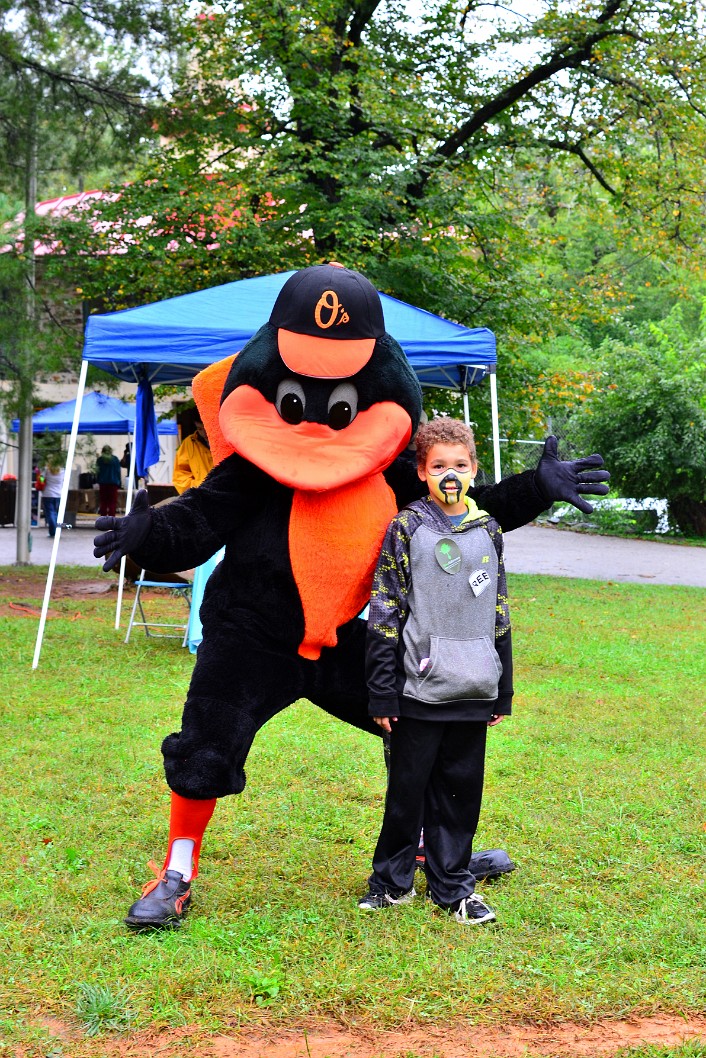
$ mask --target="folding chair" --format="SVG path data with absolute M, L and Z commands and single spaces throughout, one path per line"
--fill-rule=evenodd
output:
M 145 579 L 145 570 L 141 569 L 139 579 L 135 582 L 136 592 L 125 639 L 125 643 L 129 642 L 130 637 L 133 626 L 143 627 L 147 636 L 155 638 L 176 638 L 181 640 L 182 646 L 186 646 L 188 635 L 191 602 L 192 584 L 184 581 L 158 581 Z M 141 595 L 143 588 L 158 589 L 166 589 L 174 595 L 180 596 L 186 603 L 188 611 L 184 622 L 172 623 L 151 621 L 146 616 Z M 151 632 L 155 628 L 175 629 L 175 632 Z M 139 611 L 139 617 L 135 616 Z

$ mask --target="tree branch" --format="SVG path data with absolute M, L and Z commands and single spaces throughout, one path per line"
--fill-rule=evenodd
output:
M 468 0 L 462 14 L 459 25 L 462 30 L 465 29 L 465 25 L 468 17 L 472 11 L 482 7 L 489 7 L 503 11 L 529 23 L 531 22 L 531 17 L 515 10 L 499 2 L 489 3 L 484 3 L 483 0 Z
M 540 138 L 536 141 L 553 149 L 563 151 L 575 155 L 579 158 L 601 186 L 614 197 L 618 194 L 617 190 L 612 187 L 593 162 L 589 159 L 581 145 L 577 144 L 573 144 L 568 141 L 551 139 Z
M 656 100 L 650 96 L 640 84 L 630 78 L 619 78 L 611 75 L 601 70 L 591 70 L 591 77 L 604 83 L 609 84 L 617 88 L 629 88 L 633 90 L 629 97 L 633 99 L 637 104 L 648 107 L 656 106 Z
M 28 57 L 6 54 L 0 54 L 0 61 L 4 59 L 16 74 L 24 70 L 30 70 L 54 85 L 61 84 L 71 89 L 82 99 L 89 99 L 93 102 L 109 100 L 121 109 L 144 110 L 146 106 L 133 95 L 110 85 L 53 68 Z
M 413 198 L 421 197 L 426 183 L 433 171 L 455 156 L 462 147 L 483 127 L 537 87 L 563 70 L 576 68 L 591 58 L 596 44 L 616 34 L 624 35 L 630 31 L 622 27 L 618 29 L 601 29 L 587 35 L 580 45 L 568 52 L 555 51 L 547 61 L 541 63 L 520 79 L 500 92 L 477 111 L 442 143 L 438 145 L 433 154 L 422 165 L 408 187 L 408 194 Z M 610 0 L 595 21 L 600 25 L 609 21 L 618 11 L 625 0 Z
M 686 100 L 695 113 L 702 117 L 706 117 L 706 111 L 696 103 L 693 97 L 693 94 L 681 78 L 677 73 L 675 69 L 670 70 L 670 75 L 682 91 Z
M 347 40 L 351 46 L 359 46 L 363 33 L 381 2 L 381 0 L 364 0 L 355 10 L 350 25 Z

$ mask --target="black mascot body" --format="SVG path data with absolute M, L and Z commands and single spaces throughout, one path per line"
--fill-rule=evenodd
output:
M 421 390 L 399 344 L 386 332 L 379 295 L 365 277 L 337 265 L 321 265 L 296 272 L 283 287 L 269 320 L 236 356 L 213 365 L 194 379 L 194 393 L 216 464 L 202 485 L 161 508 L 150 508 L 141 492 L 127 518 L 97 520 L 96 556 L 111 555 L 104 568 L 112 568 L 126 552 L 142 567 L 165 572 L 199 566 L 225 545 L 225 556 L 209 579 L 201 609 L 203 635 L 184 708 L 181 732 L 168 735 L 161 746 L 172 799 L 169 847 L 164 868 L 131 909 L 126 921 L 133 927 L 160 926 L 178 921 L 188 906 L 202 838 L 217 799 L 244 789 L 246 757 L 258 729 L 288 705 L 303 697 L 347 723 L 379 735 L 381 729 L 368 717 L 364 657 L 366 623 L 357 617 L 369 598 L 372 575 L 385 529 L 398 509 L 422 494 L 410 443 L 421 415 Z M 508 531 L 527 522 L 559 498 L 591 510 L 578 494 L 607 492 L 600 456 L 563 464 L 550 443 L 537 469 L 469 493 Z

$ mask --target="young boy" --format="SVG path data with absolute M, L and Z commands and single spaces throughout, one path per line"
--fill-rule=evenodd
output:
M 416 893 L 412 887 L 420 828 L 424 822 L 427 889 L 431 900 L 466 925 L 494 921 L 495 913 L 474 893 L 475 879 L 467 867 L 481 806 L 487 728 L 510 714 L 513 691 L 510 624 L 500 526 L 466 495 L 477 470 L 473 433 L 463 422 L 442 417 L 420 427 L 417 437 L 418 476 L 429 486 L 429 496 L 406 507 L 392 520 L 383 543 L 374 578 L 368 626 L 367 669 L 370 714 L 391 738 L 389 779 L 383 823 L 374 855 L 368 893 L 358 902 L 361 909 L 374 910 L 411 902 Z

